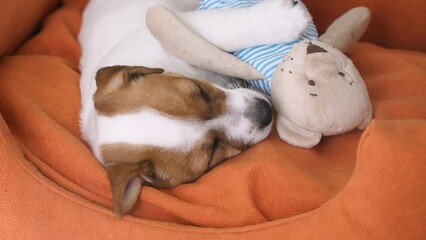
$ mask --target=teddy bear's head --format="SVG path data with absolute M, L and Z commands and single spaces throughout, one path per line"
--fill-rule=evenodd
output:
M 298 130 L 315 138 L 307 145 L 319 143 L 321 135 L 334 135 L 358 127 L 362 127 L 366 119 L 371 119 L 371 106 L 365 84 L 357 69 L 349 58 L 336 48 L 321 41 L 302 41 L 292 49 L 279 65 L 272 79 L 272 99 L 278 115 L 278 132 L 283 139 L 295 145 L 301 145 L 293 141 Z M 304 142 L 301 146 L 308 147 Z

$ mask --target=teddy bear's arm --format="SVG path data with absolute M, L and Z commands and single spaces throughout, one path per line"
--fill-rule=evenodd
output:
M 265 78 L 265 77 L 250 65 L 230 54 L 221 50 L 207 41 L 191 30 L 185 25 L 168 9 L 162 6 L 154 6 L 148 10 L 146 17 L 147 25 L 152 34 L 158 41 L 166 52 L 181 59 L 186 62 L 195 66 L 222 74 L 248 80 Z
M 310 148 L 316 145 L 320 142 L 322 136 L 321 132 L 316 132 L 301 128 L 297 126 L 290 121 L 279 115 L 277 118 L 277 131 L 281 139 L 295 146 L 306 148 Z
M 152 34 L 159 42 L 165 51 L 195 66 L 226 75 L 249 80 L 262 79 L 265 77 L 250 65 L 223 51 L 234 51 L 242 48 L 265 44 L 288 42 L 296 40 L 306 29 L 311 18 L 309 14 L 301 3 L 298 4 L 292 0 L 264 0 L 258 4 L 248 7 L 175 13 L 162 6 L 155 6 L 148 10 L 146 17 L 147 25 Z

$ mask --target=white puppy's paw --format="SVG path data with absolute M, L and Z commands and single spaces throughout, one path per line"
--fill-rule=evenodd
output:
M 264 27 L 267 32 L 267 35 L 271 37 L 275 43 L 286 42 L 290 42 L 298 39 L 306 30 L 312 17 L 303 3 L 295 0 L 265 0 L 253 7 L 252 12 L 255 19 Z

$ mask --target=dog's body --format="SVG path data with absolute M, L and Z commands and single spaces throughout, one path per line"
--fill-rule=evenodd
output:
M 112 188 L 116 213 L 120 215 L 128 213 L 138 198 L 141 184 L 145 183 L 157 187 L 170 187 L 178 184 L 195 180 L 209 169 L 226 159 L 240 153 L 246 148 L 262 140 L 268 135 L 271 128 L 272 113 L 271 106 L 261 94 L 247 89 L 224 89 L 229 84 L 226 77 L 197 68 L 165 53 L 146 27 L 145 20 L 146 12 L 151 6 L 161 4 L 173 10 L 194 10 L 198 1 L 192 0 L 91 0 L 86 8 L 83 18 L 83 23 L 79 39 L 83 52 L 80 64 L 82 69 L 81 86 L 82 108 L 81 119 L 81 129 L 84 140 L 88 142 L 98 160 L 106 167 Z M 205 37 L 218 39 L 230 37 L 236 38 L 235 34 L 241 34 L 244 45 L 265 41 L 262 31 L 255 37 L 250 37 L 251 27 L 235 26 L 243 29 L 237 32 L 232 28 Z M 275 10 L 278 0 L 266 0 L 258 11 L 264 11 L 265 6 Z M 190 24 L 197 22 L 203 17 L 196 14 L 182 17 Z M 231 49 L 240 46 L 231 40 L 220 43 Z M 233 14 L 231 10 L 230 16 L 247 18 L 244 13 Z M 193 28 L 202 31 L 200 26 L 193 24 Z M 215 14 L 224 14 L 222 10 Z

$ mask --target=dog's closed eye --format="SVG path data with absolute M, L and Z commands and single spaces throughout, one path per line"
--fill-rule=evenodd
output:
M 201 96 L 201 99 L 205 100 L 206 102 L 210 102 L 212 99 L 208 92 L 199 84 L 194 81 L 193 83 L 195 84 L 196 88 L 199 91 L 195 93 L 194 94 L 194 98 L 198 100 Z
M 205 89 L 204 89 L 199 85 L 197 85 L 199 89 L 200 93 L 202 97 L 206 102 L 210 102 L 212 100 L 211 97 Z

